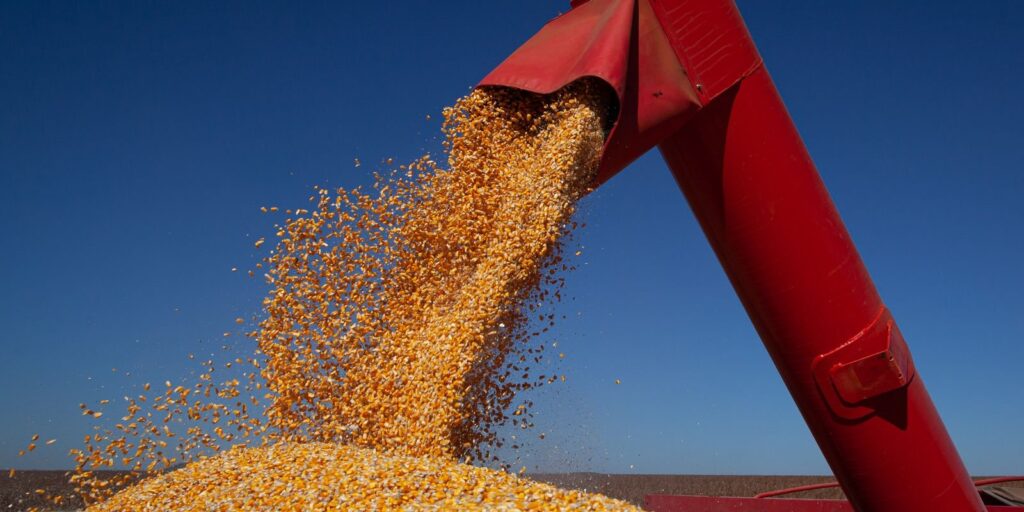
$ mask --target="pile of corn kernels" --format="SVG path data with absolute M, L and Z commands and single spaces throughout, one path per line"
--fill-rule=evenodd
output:
M 206 360 L 196 382 L 186 387 L 167 382 L 156 392 L 147 383 L 136 397 L 125 396 L 127 410 L 118 421 L 86 436 L 84 449 L 71 451 L 77 462 L 72 481 L 91 510 L 182 510 L 459 508 L 516 509 L 624 509 L 627 504 L 525 482 L 503 471 L 474 467 L 469 462 L 500 462 L 494 452 L 507 442 L 496 433 L 499 425 L 530 428 L 529 400 L 516 401 L 518 392 L 558 380 L 556 375 L 536 372 L 546 346 L 537 342 L 555 322 L 549 306 L 559 299 L 564 272 L 573 268 L 559 241 L 572 229 L 575 205 L 594 178 L 606 132 L 605 91 L 596 82 L 580 81 L 546 97 L 500 88 L 478 89 L 445 111 L 443 129 L 449 165 L 443 167 L 427 156 L 378 175 L 372 190 L 317 188 L 306 208 L 288 209 L 273 250 L 257 267 L 270 286 L 256 327 L 247 333 L 259 348 L 220 365 Z M 131 472 L 109 478 L 95 470 L 125 466 Z M 83 414 L 100 419 L 105 402 L 93 408 L 82 403 Z
M 560 489 L 502 472 L 434 458 L 383 454 L 373 450 L 329 443 L 285 443 L 263 448 L 234 448 L 216 457 L 198 461 L 178 470 L 148 479 L 94 507 L 90 511 L 144 511 L 271 510 L 275 511 L 368 510 L 584 510 L 637 510 L 629 504 L 599 495 Z

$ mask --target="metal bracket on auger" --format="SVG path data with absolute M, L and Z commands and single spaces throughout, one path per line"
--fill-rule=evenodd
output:
M 883 308 L 872 323 L 836 349 L 817 357 L 813 364 L 814 377 L 822 394 L 834 413 L 846 419 L 857 419 L 865 417 L 876 411 L 870 404 L 871 399 L 904 387 L 909 384 L 915 372 L 910 352 L 888 308 Z

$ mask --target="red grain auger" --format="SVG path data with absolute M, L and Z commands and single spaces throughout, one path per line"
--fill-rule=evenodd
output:
M 607 140 L 597 182 L 604 182 L 648 150 L 657 146 L 675 177 L 823 453 L 849 501 L 647 496 L 646 507 L 657 511 L 772 511 L 953 512 L 986 510 L 932 402 L 894 318 L 883 303 L 794 126 L 734 3 L 730 0 L 578 0 L 569 12 L 551 21 L 481 81 L 480 86 L 504 86 L 549 94 L 577 79 L 594 76 L 606 82 L 618 99 L 615 124 Z

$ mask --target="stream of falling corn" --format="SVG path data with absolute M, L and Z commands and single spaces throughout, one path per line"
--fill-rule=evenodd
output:
M 223 364 L 206 361 L 196 382 L 187 386 L 167 382 L 125 399 L 127 410 L 113 425 L 86 435 L 84 449 L 73 451 L 77 467 L 71 478 L 90 510 L 164 510 L 613 509 L 630 508 L 625 503 L 519 479 L 504 471 L 471 466 L 471 462 L 494 462 L 505 440 L 496 432 L 499 425 L 530 426 L 529 402 L 516 403 L 516 393 L 557 379 L 536 371 L 545 346 L 536 342 L 555 322 L 550 308 L 571 265 L 559 240 L 571 229 L 575 205 L 594 178 L 606 130 L 605 91 L 596 83 L 581 80 L 551 95 L 536 95 L 497 88 L 477 89 L 444 111 L 445 167 L 426 156 L 380 175 L 367 190 L 316 188 L 307 207 L 289 211 L 278 229 L 276 247 L 256 268 L 271 286 L 255 326 L 249 332 L 259 350 Z M 103 407 L 82 404 L 83 414 L 101 418 Z M 95 471 L 119 466 L 132 470 L 114 477 Z

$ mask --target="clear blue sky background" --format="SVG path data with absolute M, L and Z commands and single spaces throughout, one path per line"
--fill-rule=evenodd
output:
M 87 429 L 76 404 L 121 395 L 142 382 L 182 378 L 190 371 L 185 354 L 215 352 L 234 318 L 256 312 L 263 285 L 229 269 L 255 263 L 254 239 L 271 233 L 272 219 L 257 212 L 261 205 L 299 206 L 314 184 L 355 185 L 383 158 L 409 159 L 436 145 L 438 114 L 565 5 L 560 2 L 531 0 L 512 2 L 2 2 L 0 8 L 0 261 L 4 274 L 0 308 L 0 467 L 67 467 L 64 454 Z M 941 412 L 972 473 L 1023 473 L 1024 253 L 1024 107 L 1019 94 L 1024 78 L 1024 3 L 1015 1 L 769 2 L 743 0 L 739 6 L 880 290 L 900 322 Z M 650 153 L 585 201 L 584 267 L 571 277 L 566 321 L 558 331 L 568 381 L 541 394 L 539 428 L 550 436 L 523 454 L 531 468 L 656 473 L 825 473 L 828 469 L 658 154 Z M 59 442 L 19 460 L 16 453 L 36 431 Z

